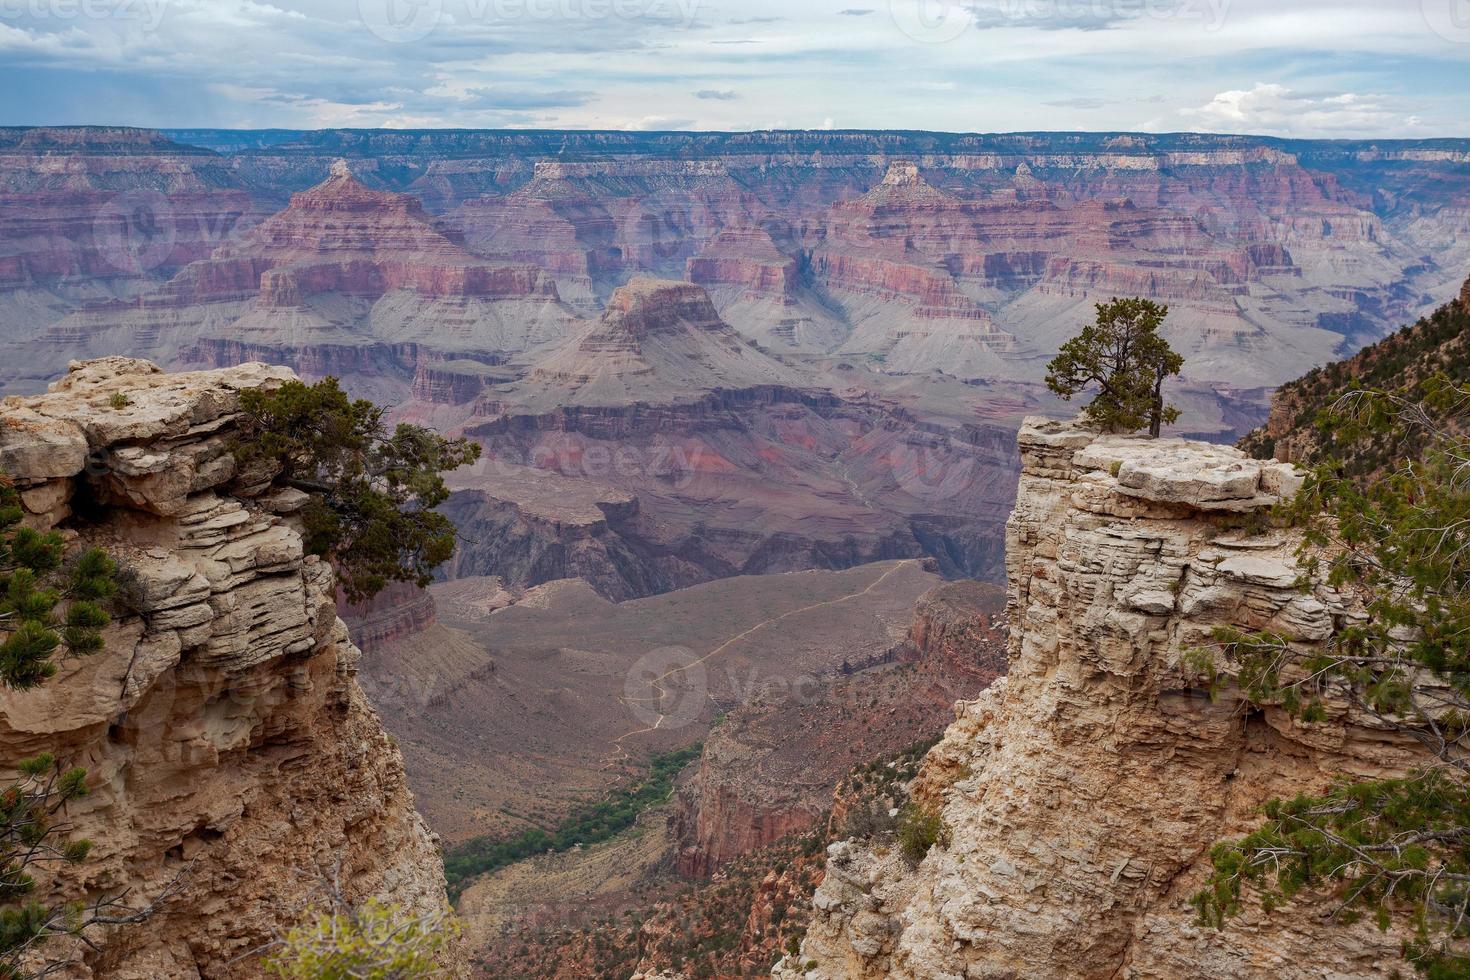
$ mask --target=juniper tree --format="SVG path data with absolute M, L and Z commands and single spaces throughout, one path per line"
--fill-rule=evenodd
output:
M 267 972 L 288 980 L 429 980 L 456 975 L 444 963 L 461 933 L 460 923 L 446 908 L 428 912 L 411 912 L 375 898 L 360 903 L 348 900 L 342 888 L 340 863 L 322 878 L 321 905 L 295 927 L 254 953 L 267 952 L 262 964 Z
M 1109 432 L 1132 432 L 1147 426 L 1151 437 L 1159 437 L 1163 425 L 1178 420 L 1178 408 L 1164 404 L 1162 385 L 1168 377 L 1180 374 L 1184 361 L 1157 331 L 1168 314 L 1168 308 L 1142 298 L 1115 299 L 1097 305 L 1096 321 L 1084 328 L 1081 334 L 1068 341 L 1049 364 L 1046 382 L 1050 389 L 1067 401 L 1091 386 L 1098 386 L 1098 395 L 1083 409 L 1090 422 Z
M 346 906 L 318 914 L 289 932 L 281 941 L 280 947 L 265 960 L 266 970 L 286 980 L 424 980 L 451 975 L 438 959 L 458 939 L 458 925 L 444 912 L 421 915 L 406 913 L 402 908 L 374 900 L 357 907 Z
M 1400 778 L 1340 782 L 1328 792 L 1272 801 L 1265 809 L 1266 824 L 1241 840 L 1220 843 L 1213 851 L 1214 873 L 1208 887 L 1194 898 L 1203 921 L 1221 927 L 1254 896 L 1269 907 L 1288 899 L 1321 900 L 1339 921 L 1368 916 L 1385 928 L 1397 923 L 1411 936 L 1403 952 L 1422 972 L 1435 979 L 1470 976 L 1470 666 L 1470 442 L 1463 434 L 1470 416 L 1470 388 L 1440 376 L 1423 385 L 1412 399 L 1398 393 L 1357 391 L 1338 399 L 1318 420 L 1352 445 L 1375 433 L 1397 441 L 1411 434 L 1424 453 L 1371 480 L 1356 480 L 1350 461 L 1325 460 L 1282 516 L 1303 531 L 1302 564 L 1334 586 L 1367 596 L 1367 619 L 1342 628 L 1325 647 L 1302 646 L 1279 634 L 1221 631 L 1214 649 L 1197 652 L 1192 661 L 1214 689 L 1232 682 L 1256 705 L 1278 705 L 1308 725 L 1323 722 L 1329 702 L 1340 700 L 1423 743 L 1428 762 Z
M 442 474 L 477 460 L 480 446 L 465 439 L 447 439 L 416 425 L 400 424 L 390 431 L 383 421 L 384 410 L 367 400 L 350 400 L 333 377 L 313 384 L 294 381 L 272 391 L 254 389 L 241 393 L 242 416 L 234 452 L 243 467 L 266 466 L 277 470 L 279 481 L 310 494 L 310 502 L 303 512 L 306 550 L 330 560 L 350 601 L 368 600 L 392 582 L 404 581 L 427 587 L 434 569 L 452 557 L 456 532 L 451 520 L 434 510 L 450 496 Z

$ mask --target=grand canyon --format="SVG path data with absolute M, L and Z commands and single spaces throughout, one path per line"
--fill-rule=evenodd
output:
M 1469 297 L 1470 139 L 1324 140 L 1196 134 L 820 131 L 696 132 L 0 127 L 0 462 L 29 524 L 107 545 L 142 575 L 137 611 L 109 626 L 105 656 L 67 665 L 54 692 L 0 698 L 8 766 L 54 737 L 107 781 L 74 818 L 100 844 L 101 871 L 61 875 L 55 889 L 160 891 L 186 866 L 201 905 L 168 905 L 121 940 L 75 951 L 67 977 L 264 976 L 258 955 L 309 900 L 293 869 L 333 867 L 344 892 L 436 915 L 446 881 L 462 934 L 441 975 L 488 977 L 703 977 L 1326 976 L 1271 959 L 1319 950 L 1333 977 L 1386 976 L 1404 936 L 1355 927 L 1339 936 L 1299 908 L 1253 913 L 1243 937 L 1199 933 L 1186 913 L 1212 841 L 1246 832 L 1263 802 L 1301 785 L 1407 770 L 1417 748 L 1344 713 L 1310 735 L 1279 711 L 1197 696 L 1178 661 L 1216 628 L 1273 628 L 1315 645 L 1361 610 L 1325 581 L 1298 579 L 1290 533 L 1258 526 L 1299 487 L 1301 385 L 1271 407 L 1276 389 Z M 251 481 L 231 460 L 243 392 L 332 377 L 400 422 L 477 444 L 479 460 L 445 474 L 456 547 L 426 588 L 402 581 L 352 604 L 303 543 L 301 494 Z M 1163 335 L 1186 362 L 1166 393 L 1183 412 L 1162 443 L 1086 431 L 1045 383 L 1048 361 L 1114 296 L 1167 304 Z M 871 833 L 910 799 L 943 813 L 955 842 L 913 863 Z M 626 827 L 502 859 L 496 847 L 640 800 Z M 1187 799 L 1177 820 L 1150 822 L 1172 793 Z M 250 907 L 234 931 L 221 918 L 234 902 Z M 261 894 L 271 875 L 294 882 L 278 897 Z
M 1235 137 L 1103 135 L 957 136 L 882 133 L 701 135 L 145 131 L 86 129 L 0 130 L 0 181 L 8 203 L 0 230 L 0 391 L 36 391 L 74 359 L 122 353 L 177 367 L 279 362 L 309 377 L 334 376 L 408 420 L 482 441 L 488 452 L 478 473 L 457 475 L 455 518 L 475 526 L 450 575 L 497 574 L 517 588 L 582 576 L 609 599 L 635 598 L 726 577 L 927 555 L 948 575 L 998 578 L 1001 532 L 1018 466 L 1012 436 L 1026 412 L 1062 410 L 1041 384 L 1047 360 L 1103 299 L 1138 294 L 1170 305 L 1166 335 L 1187 360 L 1173 396 L 1186 407 L 1182 433 L 1229 442 L 1262 421 L 1271 388 L 1363 346 L 1448 299 L 1470 265 L 1470 142 L 1320 143 Z

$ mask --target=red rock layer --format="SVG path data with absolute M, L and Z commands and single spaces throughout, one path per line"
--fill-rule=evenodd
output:
M 475 402 L 483 392 L 489 379 L 500 376 L 495 372 L 495 365 L 475 360 L 459 360 L 435 361 L 421 360 L 416 369 L 410 391 L 413 400 L 429 405 L 465 405 Z
M 0 290 L 28 286 L 81 285 L 80 279 L 96 284 L 120 280 L 154 281 L 210 254 L 240 226 L 256 219 L 248 196 L 242 191 L 226 189 L 177 192 L 166 196 L 160 193 L 78 189 L 5 193 L 5 208 L 0 213 Z
M 329 292 L 374 297 L 402 288 L 427 296 L 478 296 L 500 298 L 555 295 L 555 288 L 532 266 L 489 266 L 436 228 L 416 198 L 367 188 L 343 165 L 337 165 L 328 181 L 292 197 L 289 208 L 265 221 L 238 242 L 220 250 L 213 260 L 227 264 L 247 260 L 259 274 L 260 304 L 265 308 L 299 305 L 303 296 Z
M 691 282 L 708 287 L 730 285 L 743 287 L 748 295 L 755 297 L 788 297 L 798 284 L 799 274 L 797 261 L 781 252 L 769 232 L 757 226 L 735 226 L 722 229 L 699 254 L 689 259 L 686 265 L 686 277 Z
M 435 600 L 430 592 L 408 583 L 394 583 L 372 599 L 360 604 L 349 603 L 339 589 L 337 596 L 338 615 L 347 625 L 354 643 L 365 653 L 376 653 L 392 642 L 423 632 L 436 622 Z

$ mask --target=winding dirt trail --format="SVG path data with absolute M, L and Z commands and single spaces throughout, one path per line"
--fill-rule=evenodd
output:
M 790 618 L 866 596 L 903 568 L 920 563 L 921 559 L 905 559 L 899 561 L 861 590 L 836 598 L 798 608 L 761 622 L 729 638 L 697 660 L 675 667 L 652 679 L 651 685 L 656 694 L 649 698 L 619 697 L 620 701 L 631 708 L 636 704 L 661 704 L 670 692 L 664 683 L 671 677 L 707 663 L 741 641 L 760 631 Z M 620 764 L 630 758 L 623 744 L 627 739 L 659 730 L 668 716 L 660 712 L 653 725 L 625 733 L 612 742 L 614 752 L 604 767 L 604 771 Z

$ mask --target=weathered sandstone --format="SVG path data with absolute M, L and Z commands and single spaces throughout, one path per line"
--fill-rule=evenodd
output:
M 1403 969 L 1397 936 L 1329 920 L 1307 899 L 1269 913 L 1253 909 L 1220 933 L 1197 925 L 1189 900 L 1209 871 L 1209 847 L 1260 823 L 1259 805 L 1271 797 L 1323 789 L 1337 773 L 1365 778 L 1400 773 L 1419 757 L 1416 743 L 1336 704 L 1325 724 L 1301 725 L 1279 709 L 1252 707 L 1231 687 L 1212 700 L 1181 661 L 1222 626 L 1272 630 L 1307 648 L 1322 643 L 1359 612 L 1354 600 L 1317 581 L 1300 588 L 1294 541 L 1287 533 L 1260 529 L 1260 511 L 1294 493 L 1300 479 L 1292 468 L 1201 443 L 1098 436 L 1070 424 L 1032 421 L 1022 428 L 1023 477 L 1007 533 L 1010 674 L 978 699 L 957 705 L 957 719 L 927 759 L 911 790 L 918 800 L 939 808 L 953 835 L 913 868 L 896 852 L 844 840 L 828 849 L 828 874 L 815 896 L 816 918 L 801 950 L 774 971 L 777 977 L 837 978 L 1192 977 L 1378 977 Z
M 334 575 L 328 565 L 306 554 L 292 515 L 306 499 L 299 491 L 270 489 L 270 473 L 239 473 L 229 447 L 240 391 L 286 382 L 291 372 L 258 364 L 191 374 L 166 374 L 147 362 L 112 358 L 77 365 L 44 396 L 0 401 L 0 467 L 20 490 L 32 525 L 60 528 L 74 543 L 104 547 L 125 569 L 127 599 L 95 656 L 64 661 L 59 675 L 34 692 L 0 694 L 0 767 L 44 751 L 88 770 L 91 794 L 67 806 L 66 821 L 96 844 L 87 862 L 41 882 L 46 895 L 88 899 L 127 892 L 130 904 L 147 904 L 169 891 L 151 919 L 97 933 L 94 950 L 58 941 L 45 948 L 49 957 L 72 959 L 61 976 L 138 980 L 161 978 L 247 978 L 261 975 L 257 952 L 322 901 L 325 884 L 335 878 L 349 900 L 376 895 L 413 913 L 433 912 L 444 904 L 444 879 L 435 841 L 414 809 L 398 751 L 354 680 L 359 656 L 334 608 Z

